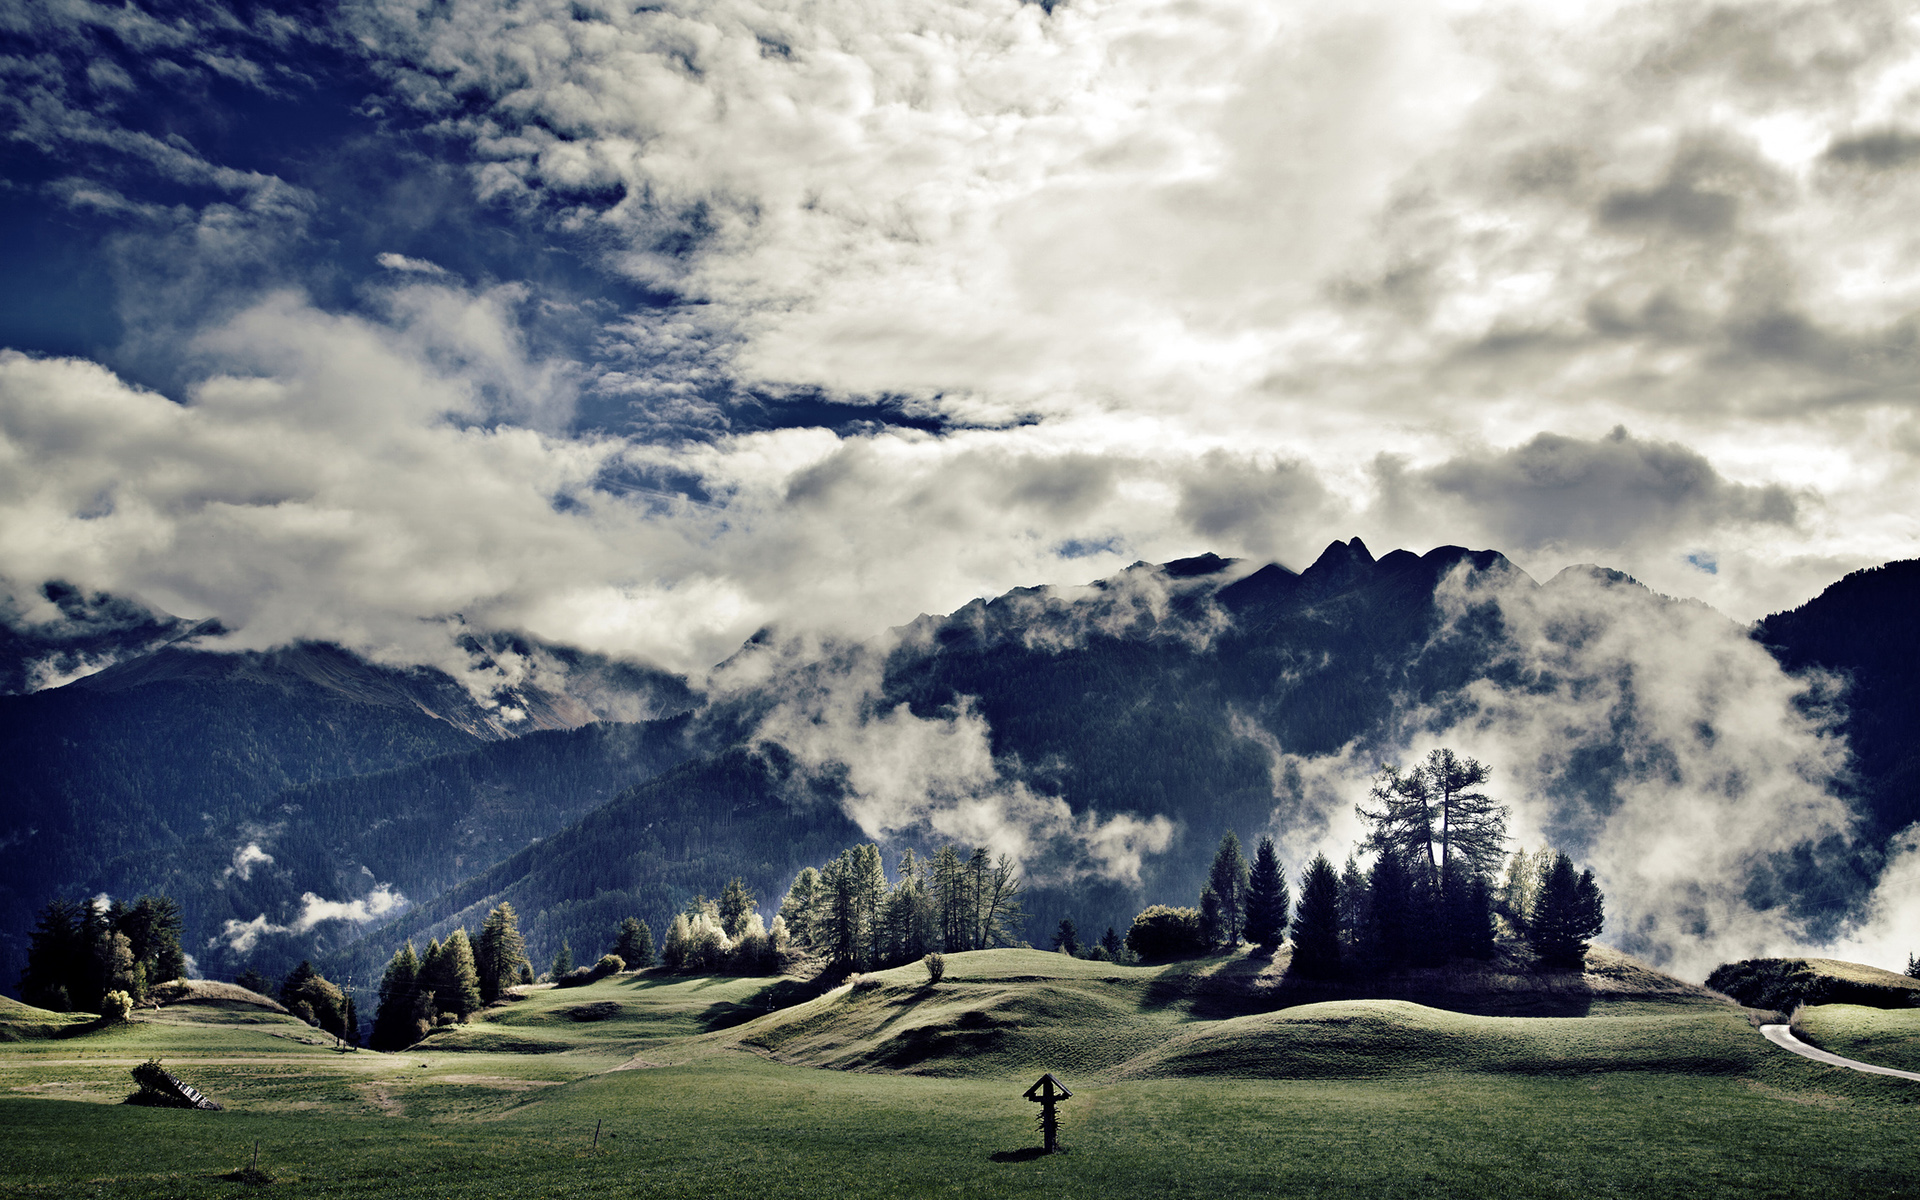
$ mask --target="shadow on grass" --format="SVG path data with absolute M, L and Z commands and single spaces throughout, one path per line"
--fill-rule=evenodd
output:
M 996 1152 L 988 1156 L 989 1160 L 998 1163 L 1028 1162 L 1049 1156 L 1049 1152 L 1042 1147 L 1028 1147 L 1017 1150 Z M 1069 1152 L 1062 1147 L 1050 1153 L 1065 1154 Z

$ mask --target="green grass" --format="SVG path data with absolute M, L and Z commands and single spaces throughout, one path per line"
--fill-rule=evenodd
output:
M 1885 1009 L 1839 1004 L 1803 1008 L 1795 1027 L 1796 1033 L 1811 1044 L 1840 1055 L 1881 1066 L 1920 1072 L 1920 1009 Z
M 1484 1018 L 1393 1001 L 1340 1001 L 1215 1020 L 1189 976 L 1233 970 L 1229 963 L 1119 969 L 1030 951 L 950 956 L 946 982 L 927 989 L 920 967 L 880 973 L 794 1007 L 764 1012 L 795 987 L 787 981 L 618 976 L 581 989 L 541 989 L 398 1055 L 332 1052 L 281 1015 L 183 1003 L 125 1027 L 0 1046 L 0 1195 L 29 1197 L 320 1196 L 340 1197 L 749 1196 L 1148 1196 L 1240 1193 L 1342 1197 L 1833 1196 L 1909 1194 L 1915 1085 L 1833 1070 L 1769 1047 L 1731 1005 L 1624 1003 L 1589 1018 Z M 228 1107 L 220 1114 L 143 1109 L 112 1104 L 133 1088 L 127 1069 L 150 1055 Z M 1076 1093 L 1062 1108 L 1063 1156 L 1034 1157 L 1036 1108 L 1020 1094 L 1041 1070 L 1055 1070 Z M 271 1186 L 220 1179 L 246 1165 L 256 1140 Z M 886 1068 L 886 1057 L 914 1047 L 910 1073 Z M 948 1033 L 959 1040 L 936 1053 L 921 1053 Z

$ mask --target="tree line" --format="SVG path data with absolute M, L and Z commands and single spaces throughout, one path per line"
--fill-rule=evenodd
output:
M 187 975 L 187 960 L 181 944 L 182 917 L 180 904 L 166 895 L 142 895 L 134 903 L 52 900 L 39 912 L 20 983 L 22 999 L 36 1007 L 61 1012 L 102 1012 L 106 996 L 112 992 L 124 993 L 132 1003 L 146 1002 L 154 986 Z
M 1505 854 L 1507 809 L 1481 791 L 1491 768 L 1443 747 L 1410 771 L 1385 766 L 1357 811 L 1370 827 L 1358 849 L 1372 853 L 1371 867 L 1362 871 L 1356 853 L 1339 869 L 1322 853 L 1301 874 L 1299 902 L 1288 919 L 1289 895 L 1271 840 L 1263 837 L 1252 865 L 1245 863 L 1238 838 L 1230 830 L 1222 839 L 1196 908 L 1153 906 L 1138 914 L 1125 940 L 1129 949 L 1145 960 L 1195 954 L 1246 940 L 1269 949 L 1277 948 L 1291 926 L 1293 950 L 1291 968 L 1312 979 L 1494 958 L 1499 924 L 1525 940 L 1543 965 L 1577 969 L 1604 922 L 1604 901 L 1590 871 L 1576 873 L 1569 856 L 1546 849 Z M 1505 879 L 1496 884 L 1494 876 L 1504 865 Z
M 877 845 L 867 844 L 845 849 L 823 868 L 803 868 L 782 901 L 775 924 L 796 950 L 824 958 L 832 967 L 866 971 L 917 960 L 931 953 L 949 953 L 1013 944 L 1026 915 L 1020 898 L 1025 889 L 1017 863 L 1005 853 L 995 857 L 986 849 L 947 845 L 931 857 L 917 856 L 910 848 L 902 853 L 893 880 L 888 880 Z

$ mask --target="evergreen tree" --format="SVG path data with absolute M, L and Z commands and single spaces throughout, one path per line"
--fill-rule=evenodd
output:
M 1219 926 L 1216 936 L 1230 945 L 1238 944 L 1244 925 L 1246 896 L 1249 884 L 1249 873 L 1237 835 L 1231 829 L 1223 835 L 1210 868 L 1207 885 L 1216 897 L 1219 908 Z
M 1200 935 L 1209 951 L 1221 941 L 1225 922 L 1222 911 L 1222 902 L 1212 886 L 1205 887 L 1200 896 L 1198 924 Z
M 1368 914 L 1368 880 L 1353 854 L 1349 854 L 1339 876 L 1340 937 L 1343 953 L 1349 962 L 1357 962 L 1363 956 L 1367 940 Z
M 1910 952 L 1909 959 L 1905 972 L 1908 977 L 1920 979 L 1920 959 L 1916 959 L 1913 953 Z
M 456 928 L 422 967 L 421 988 L 430 993 L 437 1013 L 450 1013 L 462 1020 L 481 1006 L 479 980 L 471 945 L 463 928 Z
M 1411 960 L 1416 927 L 1415 897 L 1407 871 L 1398 853 L 1384 849 L 1379 853 L 1369 874 L 1368 903 L 1369 913 L 1366 949 L 1369 963 L 1379 969 L 1392 969 L 1406 965 Z
M 419 1018 L 419 961 L 409 939 L 387 964 L 379 989 L 379 996 L 370 1043 L 373 1050 L 396 1051 L 412 1044 L 424 1034 L 425 1028 Z
M 1590 940 L 1604 928 L 1603 901 L 1590 870 L 1575 876 L 1571 859 L 1563 853 L 1557 855 L 1540 889 L 1529 923 L 1528 941 L 1544 965 L 1572 969 L 1582 968 Z
M 493 909 L 483 923 L 475 951 L 480 1003 L 493 1003 L 518 978 L 521 965 L 526 959 L 525 943 L 518 927 L 517 916 L 511 904 L 504 901 Z
M 21 996 L 26 1002 L 41 1008 L 61 1012 L 74 1011 L 86 988 L 85 980 L 92 972 L 87 962 L 91 957 L 91 948 L 87 942 L 85 904 L 54 899 L 42 909 L 31 937 L 26 966 L 20 981 Z
M 1472 872 L 1457 859 L 1450 868 L 1452 876 L 1443 896 L 1445 944 L 1449 955 L 1484 961 L 1492 959 L 1495 952 L 1493 918 L 1488 887 L 1485 878 Z
M 1356 806 L 1357 813 L 1372 825 L 1364 845 L 1379 854 L 1393 853 L 1413 880 L 1443 888 L 1450 862 L 1461 858 L 1472 874 L 1490 875 L 1505 857 L 1507 809 L 1477 789 L 1490 777 L 1490 768 L 1474 760 L 1457 756 L 1451 749 L 1441 748 L 1432 750 L 1423 764 L 1404 774 L 1395 765 L 1384 766 L 1374 780 L 1370 796 L 1373 806 Z
M 233 979 L 236 985 L 264 996 L 270 996 L 272 992 L 272 983 L 254 967 L 249 966 Z
M 1321 853 L 1309 865 L 1302 877 L 1300 898 L 1293 922 L 1293 954 L 1291 967 L 1307 978 L 1328 979 L 1339 975 L 1342 966 L 1340 883 L 1333 864 Z
M 722 929 L 730 939 L 738 939 L 746 932 L 748 917 L 754 913 L 756 899 L 738 875 L 728 882 L 717 904 L 717 915 Z
M 1249 873 L 1245 923 L 1245 933 L 1248 940 L 1269 950 L 1277 948 L 1284 940 L 1291 904 L 1286 879 L 1280 868 L 1272 839 L 1263 835 L 1258 846 L 1254 862 Z
M 779 909 L 779 917 L 784 921 L 789 937 L 802 948 L 813 949 L 815 944 L 815 921 L 820 902 L 820 871 L 810 866 L 801 870 L 794 880 Z
M 571 972 L 574 968 L 574 960 L 570 945 L 567 940 L 563 937 L 562 943 L 551 964 L 549 974 L 551 978 L 557 980 L 562 976 Z
M 1109 960 L 1115 962 L 1122 962 L 1126 953 L 1126 945 L 1114 927 L 1110 925 L 1100 939 L 1100 944 L 1107 954 Z
M 1071 957 L 1079 955 L 1080 945 L 1075 924 L 1070 917 L 1062 917 L 1052 939 L 1052 948 Z
M 655 952 L 652 934 L 649 926 L 640 918 L 629 916 L 623 920 L 618 929 L 613 951 L 632 969 L 640 969 L 653 965 Z

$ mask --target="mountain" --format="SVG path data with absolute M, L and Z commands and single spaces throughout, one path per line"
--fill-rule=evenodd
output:
M 157 611 L 134 600 L 105 593 L 88 593 L 63 581 L 49 581 L 34 589 L 25 589 L 0 580 L 0 695 L 16 695 L 66 683 L 123 659 L 149 653 L 162 646 L 218 630 L 217 624 L 192 622 Z
M 1920 620 L 1920 560 L 1907 560 L 1851 573 L 1799 608 L 1769 616 L 1756 625 L 1754 635 L 1789 671 L 1827 671 L 1843 685 L 1837 700 L 1843 710 L 1853 756 L 1855 800 L 1868 821 L 1867 837 L 1876 843 L 1920 820 Z
M 233 853 L 245 831 L 301 830 L 302 822 L 289 820 L 287 791 L 322 781 L 369 775 L 511 739 L 519 729 L 564 729 L 596 720 L 595 696 L 610 697 L 617 711 L 643 714 L 687 708 L 691 696 L 678 678 L 636 669 L 624 683 L 619 666 L 569 651 L 583 681 L 582 696 L 524 686 L 484 704 L 445 671 L 377 664 L 334 646 L 309 642 L 262 652 L 225 653 L 192 647 L 177 638 L 143 654 L 121 640 L 114 664 L 59 687 L 0 697 L 0 759 L 10 767 L 0 778 L 0 978 L 16 979 L 35 912 L 53 895 L 129 894 L 164 886 L 195 895 L 227 862 L 189 882 L 185 876 Z M 533 827 L 516 817 L 491 834 L 495 858 L 525 843 L 518 838 L 552 832 L 591 805 L 557 793 L 538 802 Z M 492 861 L 464 851 L 457 835 L 442 829 L 433 836 L 446 871 L 418 875 L 416 887 L 435 890 Z M 222 905 L 188 909 L 190 932 L 211 933 Z M 316 834 L 328 847 L 352 846 L 351 831 L 336 828 Z M 596 803 L 633 779 L 623 776 L 583 792 Z M 357 859 L 335 858 L 321 876 L 358 872 Z M 506 653 L 516 647 L 498 640 L 477 654 Z M 649 774 L 678 759 L 649 759 L 641 772 Z M 313 890 L 329 900 L 340 893 L 316 883 Z
M 1584 566 L 1538 584 L 1496 552 L 1452 547 L 1375 556 L 1357 539 L 1334 543 L 1304 572 L 1204 556 L 1135 567 L 1083 587 L 1024 588 L 916 621 L 873 641 L 816 646 L 766 630 L 715 671 L 712 692 L 695 698 L 683 682 L 563 649 L 495 635 L 471 639 L 475 664 L 540 662 L 518 690 L 481 701 L 443 672 L 378 666 L 332 647 L 306 645 L 235 656 L 168 644 L 61 687 L 0 699 L 0 749 L 16 767 L 0 784 L 0 872 L 15 962 L 31 912 L 51 896 L 165 889 L 181 897 L 204 965 L 227 970 L 252 957 L 271 970 L 309 953 L 364 981 L 405 937 L 420 943 L 511 899 L 540 962 L 566 938 L 581 956 L 603 949 L 620 917 L 642 915 L 659 933 L 687 899 L 741 875 L 770 912 L 796 871 L 883 830 L 888 856 L 951 842 L 1017 846 L 1029 876 L 1027 938 L 1039 942 L 1066 915 L 1090 938 L 1154 901 L 1193 902 L 1221 833 L 1273 831 L 1311 846 L 1352 803 L 1318 765 L 1364 771 L 1480 711 L 1477 704 L 1616 687 L 1616 706 L 1584 729 L 1548 782 L 1556 837 L 1573 849 L 1619 801 L 1632 754 L 1659 770 L 1663 747 L 1634 704 L 1631 670 L 1577 658 L 1609 637 L 1701 637 L 1754 658 L 1747 631 L 1694 602 L 1660 597 L 1620 573 Z M 1807 605 L 1756 624 L 1750 635 L 1790 671 L 1817 672 L 1855 753 L 1844 799 L 1879 833 L 1916 819 L 1912 741 L 1920 662 L 1911 622 L 1920 564 L 1900 563 L 1850 576 Z M 1838 920 L 1878 878 L 1880 841 L 1830 842 L 1754 860 L 1749 900 Z M 1559 657 L 1544 666 L 1519 653 L 1543 637 Z M 594 715 L 653 718 L 581 725 Z

